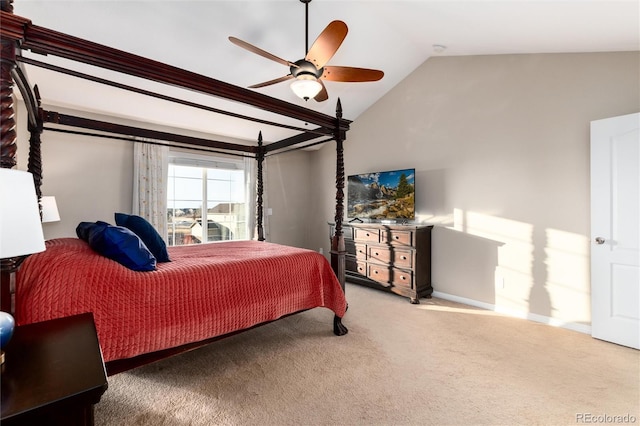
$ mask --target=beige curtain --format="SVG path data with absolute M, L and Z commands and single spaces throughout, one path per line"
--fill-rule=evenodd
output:
M 167 225 L 167 202 L 168 168 L 169 147 L 146 143 L 134 142 L 134 170 L 133 203 L 132 213 L 144 218 L 152 224 L 166 242 L 168 236 Z

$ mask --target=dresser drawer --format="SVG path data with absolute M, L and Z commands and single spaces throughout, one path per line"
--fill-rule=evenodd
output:
M 413 288 L 413 272 L 411 271 L 400 270 L 394 268 L 393 271 L 392 282 L 395 286 L 399 286 L 407 288 Z
M 349 254 L 355 256 L 356 254 L 356 248 L 355 244 L 353 240 L 346 240 L 345 238 L 345 247 L 347 254 Z
M 346 271 L 356 272 L 357 274 L 358 270 L 358 263 L 354 256 L 350 255 L 347 255 L 345 259 L 345 267 Z M 364 275 L 361 271 L 360 273 Z
M 367 258 L 367 244 L 357 243 L 355 245 L 355 254 L 357 259 L 366 260 Z
M 382 265 L 368 264 L 368 272 L 367 277 L 373 280 L 383 283 L 387 283 L 391 282 L 390 279 L 390 272 L 388 266 Z
M 367 266 L 366 262 L 361 261 L 357 261 L 356 264 L 356 268 L 355 272 L 356 272 L 361 275 L 366 276 L 367 274 Z
M 342 229 L 343 236 L 345 240 L 350 240 L 354 239 L 354 228 L 350 226 L 343 226 Z M 335 233 L 336 229 L 334 225 L 330 225 L 329 232 L 329 238 L 332 239 Z
M 410 250 L 394 250 L 393 257 L 393 265 L 397 267 L 402 268 L 413 269 L 413 252 Z
M 380 238 L 380 231 L 375 229 L 366 229 L 354 228 L 354 239 L 359 241 L 374 242 L 379 242 Z
M 368 259 L 374 261 L 381 263 L 390 263 L 392 255 L 389 249 L 385 247 L 381 246 L 368 246 L 367 249 Z
M 342 228 L 344 238 L 347 240 L 351 240 L 354 239 L 354 228 L 347 226 Z M 332 236 L 334 231 L 332 228 Z
M 409 246 L 414 247 L 413 231 L 390 230 L 386 232 L 386 242 L 393 244 L 397 244 Z

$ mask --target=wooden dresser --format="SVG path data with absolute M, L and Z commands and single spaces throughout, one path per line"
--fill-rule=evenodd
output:
M 433 225 L 391 225 L 372 223 L 350 223 L 342 225 L 347 253 L 346 258 L 346 279 L 350 282 L 387 290 L 410 298 L 411 303 L 419 303 L 419 297 L 431 297 L 433 290 L 431 282 L 431 237 Z M 330 239 L 334 233 L 334 224 L 330 223 Z

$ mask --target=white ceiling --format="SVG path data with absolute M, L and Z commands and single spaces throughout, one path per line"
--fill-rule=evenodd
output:
M 292 93 L 287 82 L 255 90 L 334 116 L 337 97 L 341 99 L 345 118 L 353 120 L 431 56 L 574 52 L 640 51 L 640 4 L 639 0 L 563 1 L 541 0 L 394 1 L 388 0 L 313 0 L 309 6 L 309 41 L 310 45 L 330 21 L 338 19 L 348 23 L 349 32 L 344 42 L 329 64 L 380 69 L 386 74 L 379 82 L 359 83 L 325 82 L 330 98 L 322 103 L 302 101 Z M 304 5 L 298 0 L 217 1 L 157 0 L 134 1 L 60 0 L 14 0 L 14 13 L 30 19 L 35 24 L 160 61 L 243 87 L 289 74 L 286 67 L 239 48 L 227 40 L 232 35 L 287 60 L 295 61 L 304 57 L 305 42 Z M 87 82 L 29 66 L 27 70 L 31 82 L 38 84 L 45 105 L 74 108 L 254 141 L 260 126 L 232 121 L 187 107 L 167 107 L 166 103 Z M 137 86 L 154 89 L 156 85 L 100 70 L 89 71 Z M 170 93 L 214 106 L 221 106 L 217 101 L 171 88 Z M 290 132 L 275 128 L 263 131 L 267 143 L 289 136 Z M 53 63 L 68 65 L 66 61 L 43 57 L 26 52 L 26 56 Z M 447 46 L 443 53 L 434 52 L 434 44 Z M 244 109 L 227 103 L 226 107 L 242 113 Z M 72 65 L 73 69 L 88 70 L 87 66 Z

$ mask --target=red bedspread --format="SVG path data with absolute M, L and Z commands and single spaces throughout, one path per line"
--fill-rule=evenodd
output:
M 30 256 L 23 264 L 18 274 L 16 293 L 16 318 L 18 325 L 86 312 L 93 312 L 105 361 L 121 359 L 202 340 L 242 329 L 292 313 L 315 307 L 326 307 L 342 318 L 346 309 L 346 301 L 339 283 L 326 259 L 314 251 L 255 241 L 234 241 L 168 248 L 172 262 L 159 263 L 156 272 L 135 272 L 94 252 L 84 241 L 74 238 L 48 240 L 46 251 Z

